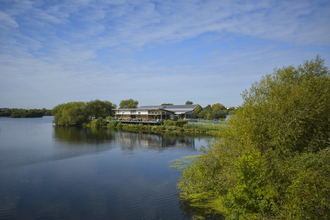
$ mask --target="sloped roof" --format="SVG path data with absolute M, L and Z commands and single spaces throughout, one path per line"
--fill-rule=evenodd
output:
M 159 105 L 157 106 L 142 106 L 137 108 L 140 109 L 157 109 L 157 110 L 161 108 L 163 106 Z
M 141 106 L 137 108 L 131 109 L 133 108 L 127 109 L 115 109 L 118 110 L 154 110 L 162 110 L 172 112 L 176 114 L 183 114 L 187 112 L 193 111 L 196 107 L 198 105 L 168 105 L 160 106 L 162 105 L 159 105 L 155 106 Z
M 166 108 L 162 108 L 163 110 L 173 112 L 176 114 L 181 114 L 192 111 L 196 108 L 197 105 L 170 105 L 166 106 L 162 106 Z

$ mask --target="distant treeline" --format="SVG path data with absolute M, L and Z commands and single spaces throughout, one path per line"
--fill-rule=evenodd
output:
M 31 109 L 27 110 L 25 109 L 9 108 L 0 108 L 0 117 L 4 117 L 19 118 L 27 118 L 34 117 L 51 116 L 52 114 L 52 110 L 48 110 L 44 108 L 42 109 Z
M 226 118 L 227 117 L 225 116 L 230 114 L 230 111 L 234 110 L 234 108 L 228 108 L 228 109 L 223 105 L 219 103 L 215 103 L 217 104 L 209 105 L 203 108 L 198 104 L 194 111 L 194 117 L 196 118 L 200 118 L 208 120 L 218 119 L 222 118 Z

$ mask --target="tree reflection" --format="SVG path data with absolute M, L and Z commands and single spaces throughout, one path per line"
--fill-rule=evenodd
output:
M 162 150 L 171 147 L 178 147 L 191 149 L 195 150 L 195 145 L 194 138 L 181 136 L 177 136 L 174 138 L 166 138 L 165 136 L 158 134 L 139 133 L 127 132 L 114 132 L 114 138 L 120 145 L 122 150 L 127 151 L 132 151 L 137 148 L 141 149 L 158 150 Z
M 106 129 L 98 128 L 85 128 L 69 126 L 53 126 L 53 136 L 56 140 L 61 141 L 73 143 L 86 143 L 97 144 L 109 142 L 114 139 L 111 131 Z

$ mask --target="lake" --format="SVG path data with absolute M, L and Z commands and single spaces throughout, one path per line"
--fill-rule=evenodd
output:
M 183 136 L 167 137 L 162 135 L 112 131 L 105 128 L 96 129 L 69 127 L 59 127 L 52 124 L 53 116 L 38 118 L 0 118 L 0 219 L 163 219 L 190 219 L 195 210 L 179 200 L 176 187 L 180 173 L 170 166 L 172 161 L 187 156 L 199 154 L 198 149 L 203 146 L 213 139 L 209 137 L 187 137 Z

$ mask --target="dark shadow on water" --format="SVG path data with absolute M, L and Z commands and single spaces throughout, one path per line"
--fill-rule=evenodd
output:
M 60 141 L 72 143 L 76 143 L 101 144 L 109 142 L 111 142 L 113 138 L 112 132 L 106 129 L 100 128 L 84 128 L 80 127 L 64 126 L 59 126 L 53 125 L 53 137 L 55 140 Z

